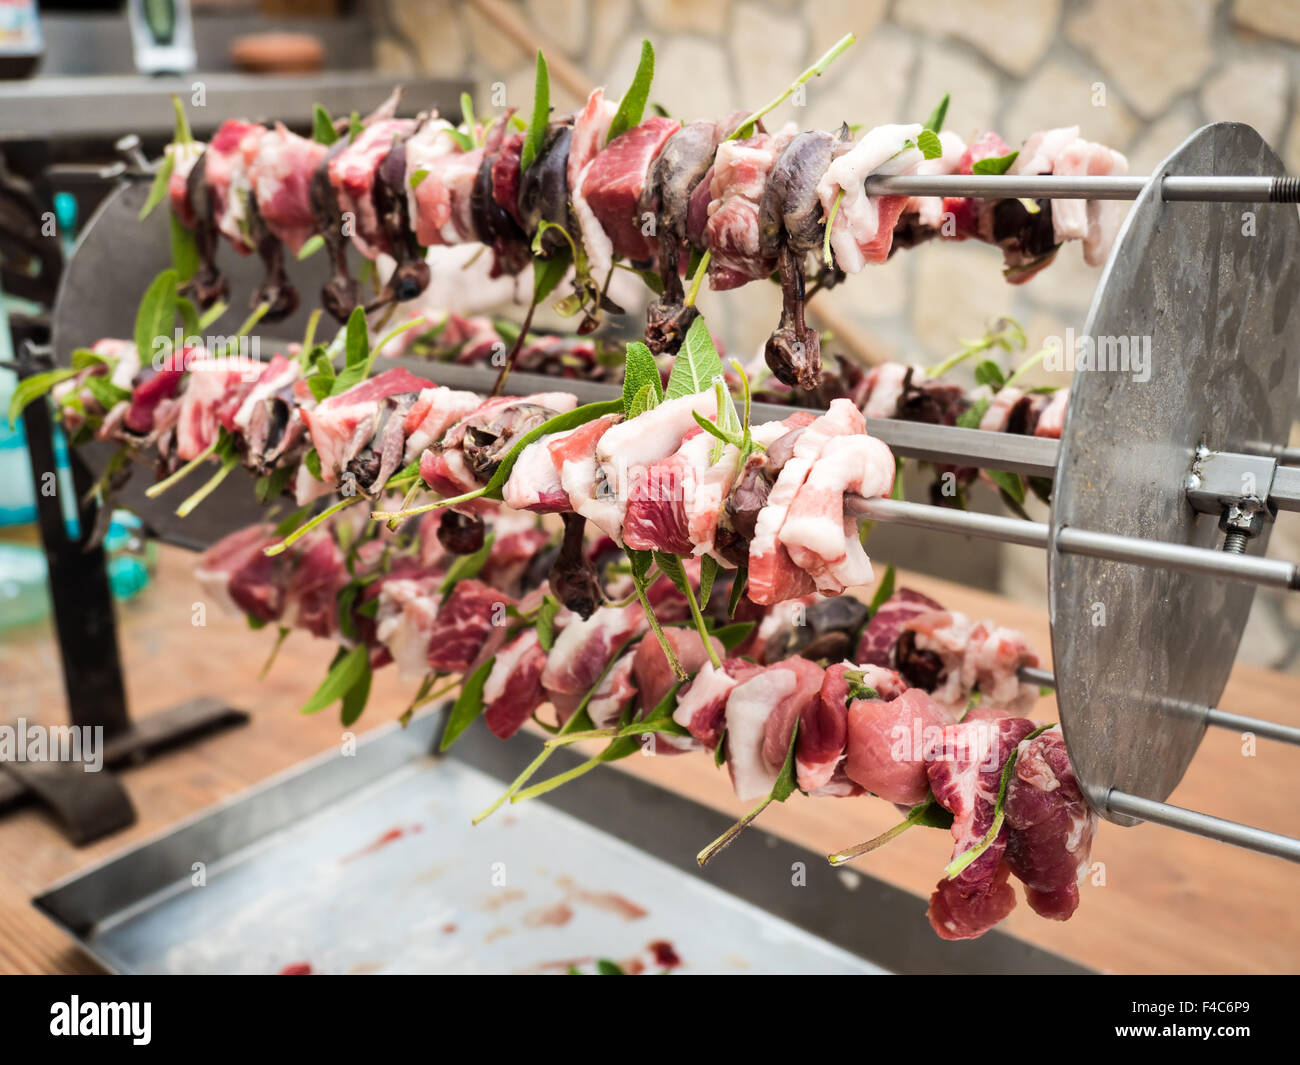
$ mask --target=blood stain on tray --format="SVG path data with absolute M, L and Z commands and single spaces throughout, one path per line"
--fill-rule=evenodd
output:
M 634 920 L 646 917 L 649 911 L 643 907 L 614 892 L 597 892 L 575 889 L 572 897 L 596 908 L 605 910 L 622 917 L 626 920 Z
M 511 934 L 513 930 L 509 926 L 503 925 L 499 925 L 491 930 L 484 936 L 483 941 L 486 945 Z
M 528 912 L 523 919 L 524 924 L 529 927 L 536 928 L 548 926 L 562 926 L 571 921 L 574 915 L 573 909 L 565 902 L 561 901 L 552 905 L 538 908 Z
M 296 962 L 284 966 L 279 972 L 280 975 L 312 975 L 314 971 L 310 963 L 306 962 Z
M 493 912 L 513 903 L 521 900 L 525 897 L 525 893 L 518 889 L 496 890 L 480 904 L 479 909 L 488 912 Z
M 558 885 L 565 889 L 568 896 L 572 899 L 615 914 L 627 920 L 636 920 L 647 916 L 649 911 L 638 904 L 617 893 L 593 891 L 578 887 L 569 877 L 561 877 L 556 879 Z
M 579 968 L 595 961 L 594 956 L 588 956 L 541 962 L 529 969 L 518 970 L 522 973 L 531 972 L 541 972 L 555 970 L 567 973 L 570 969 Z
M 683 964 L 672 943 L 666 940 L 656 940 L 649 943 L 648 948 L 653 955 L 656 965 L 663 969 L 671 969 Z
M 458 931 L 458 927 L 454 922 L 450 922 L 443 925 L 441 930 L 443 934 L 450 935 Z
M 423 825 L 413 824 L 408 826 L 397 826 L 385 832 L 373 842 L 362 849 L 340 859 L 340 864 L 346 864 L 356 859 L 376 852 L 388 845 L 408 835 L 422 832 Z
M 430 866 L 432 867 L 412 878 L 411 884 L 421 884 L 433 882 L 440 879 L 448 870 L 448 866 L 441 864 Z

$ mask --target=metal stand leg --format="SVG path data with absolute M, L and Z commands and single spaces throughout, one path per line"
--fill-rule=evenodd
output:
M 80 527 L 78 539 L 68 537 L 58 494 L 41 491 L 57 468 L 48 405 L 36 401 L 25 412 L 27 444 L 36 491 L 39 526 L 48 564 L 49 584 L 71 724 L 78 727 L 103 728 L 105 769 L 137 764 L 158 753 L 215 730 L 247 722 L 249 714 L 213 699 L 198 699 L 167 709 L 133 724 L 128 712 L 113 606 L 102 546 L 92 546 L 99 506 L 86 496 L 92 486 L 91 475 L 75 455 L 71 458 Z M 119 780 L 109 772 L 85 773 L 81 765 L 49 762 L 37 765 L 0 761 L 0 811 L 35 797 L 51 809 L 74 844 L 85 844 L 132 824 L 137 816 Z M 19 377 L 35 372 L 34 357 L 27 353 L 20 357 Z

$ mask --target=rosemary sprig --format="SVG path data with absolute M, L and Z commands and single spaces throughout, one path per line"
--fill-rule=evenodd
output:
M 1019 745 L 1012 751 L 1003 767 L 995 807 L 994 818 L 988 830 L 978 843 L 954 858 L 945 869 L 945 875 L 950 880 L 954 879 L 980 857 L 997 838 L 1005 819 L 1005 801 L 1010 779 L 1017 759 Z M 1025 737 L 1022 743 L 1032 739 L 1055 726 L 1050 723 L 1034 730 Z
M 833 866 L 839 866 L 881 847 L 922 821 L 935 803 L 931 798 L 912 807 L 903 821 L 871 839 L 836 853 L 827 856 L 828 863 Z
M 684 306 L 693 306 L 697 299 L 704 279 L 707 274 L 709 264 L 711 257 L 711 250 L 706 250 L 701 257 L 692 278 L 690 288 L 684 300 Z
M 473 818 L 472 824 L 477 825 L 487 818 L 520 791 L 528 781 L 549 758 L 555 749 L 544 747 L 496 800 Z M 590 724 L 590 719 L 586 712 L 587 706 L 617 661 L 634 640 L 628 640 L 611 658 L 593 685 L 568 720 L 555 733 L 561 735 L 581 731 L 576 727 L 581 723 Z
M 1003 386 L 1005 388 L 1013 386 L 1031 370 L 1042 363 L 1046 355 L 1051 350 L 1049 346 L 1045 346 L 1030 357 L 1008 377 Z
M 794 762 L 795 751 L 799 729 L 799 722 L 796 718 L 791 734 L 784 764 L 768 795 L 714 841 L 699 852 L 697 862 L 702 867 L 735 840 L 745 828 L 755 820 L 773 801 L 784 802 L 796 789 Z
M 225 429 L 220 429 L 212 442 L 197 455 L 166 478 L 149 487 L 145 492 L 147 498 L 156 498 L 181 481 L 202 464 L 224 443 L 226 436 Z
M 238 463 L 238 455 L 232 452 L 224 457 L 218 471 L 200 488 L 180 505 L 175 512 L 179 517 L 185 518 L 219 486 Z
M 926 372 L 928 377 L 935 378 L 941 377 L 954 367 L 972 356 L 988 350 L 994 347 L 999 347 L 1008 352 L 1024 346 L 1025 342 L 1024 330 L 1016 320 L 1009 317 L 1003 317 L 994 322 L 978 340 L 966 340 L 962 342 L 962 348 L 956 353 Z
M 281 554 L 310 531 L 346 508 L 355 504 L 366 497 L 359 495 L 345 498 L 334 504 L 310 519 L 283 537 L 278 543 L 271 545 L 264 549 L 264 555 L 271 556 Z
M 850 33 L 845 35 L 838 41 L 811 66 L 802 73 L 780 94 L 766 105 L 753 113 L 730 135 L 729 140 L 740 139 L 751 136 L 758 121 L 794 94 L 799 87 L 824 73 L 839 55 L 854 43 L 856 39 L 854 34 Z

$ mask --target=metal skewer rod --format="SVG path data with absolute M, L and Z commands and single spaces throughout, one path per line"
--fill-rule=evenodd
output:
M 1110 811 L 1138 818 L 1145 821 L 1177 829 L 1291 861 L 1300 863 L 1300 841 L 1291 837 L 1112 789 L 1107 796 L 1106 806 Z
M 1056 439 L 883 418 L 867 418 L 867 432 L 888 444 L 898 456 L 933 463 L 995 470 L 1054 479 L 1061 443 Z M 494 386 L 496 372 L 452 363 L 428 363 L 433 378 L 446 387 L 485 391 Z M 1300 466 L 1279 466 L 1273 476 L 1270 498 L 1279 509 L 1300 511 Z M 563 379 L 563 386 L 583 403 L 608 400 L 621 396 L 621 386 L 579 379 Z M 555 377 L 515 371 L 506 380 L 504 394 L 521 396 L 555 389 Z M 751 415 L 754 423 L 787 419 L 795 410 L 822 410 L 754 402 Z M 1261 444 L 1251 450 L 1279 460 L 1300 462 L 1300 449 Z M 420 373 L 425 366 L 380 357 L 378 364 L 379 371 L 401 365 Z
M 944 465 L 973 466 L 1054 479 L 1059 453 L 1059 440 L 892 419 L 868 418 L 867 433 L 887 443 L 898 456 Z M 773 416 L 788 417 L 788 413 Z
M 1185 201 L 1287 203 L 1300 202 L 1300 178 L 1272 176 L 1214 176 L 1168 175 L 1155 179 L 1143 176 L 964 175 L 904 175 L 871 177 L 866 180 L 866 191 L 871 195 L 938 196 L 966 196 L 996 199 L 1025 198 L 1135 200 L 1151 180 L 1160 180 L 1162 198 L 1166 201 Z
M 1203 712 L 1206 724 L 1238 732 L 1248 732 L 1268 739 L 1300 746 L 1300 727 L 1290 726 L 1214 708 L 1196 708 Z M 1018 671 L 1019 678 L 1024 682 L 1045 687 L 1056 688 L 1053 672 L 1034 667 L 1021 667 Z
M 1059 452 L 1059 440 L 891 419 L 867 418 L 867 431 L 886 443 L 898 456 L 930 462 L 1002 470 L 1013 473 L 1051 478 L 1055 475 Z M 579 379 L 564 379 L 515 371 L 506 379 L 504 394 L 520 396 L 562 389 L 573 393 L 582 404 L 619 398 L 622 386 Z M 493 388 L 497 371 L 451 363 L 428 363 L 429 375 L 444 387 L 483 391 Z M 801 408 L 754 402 L 751 413 L 753 423 L 785 419 Z M 377 372 L 400 365 L 421 374 L 423 365 L 379 357 Z
M 1035 684 L 1041 687 L 1047 687 L 1055 689 L 1055 677 L 1051 671 L 1036 667 L 1022 666 L 1017 672 L 1019 679 L 1026 683 Z
M 997 541 L 1046 549 L 1050 530 L 1046 524 L 1008 516 L 988 514 L 891 499 L 854 499 L 846 500 L 846 511 L 851 511 L 852 517 L 946 532 L 963 533 Z
M 1055 545 L 1061 552 L 1171 569 L 1202 575 L 1231 579 L 1286 590 L 1300 590 L 1300 573 L 1295 565 L 1284 561 L 1229 553 L 1186 545 L 1168 543 L 1074 528 L 1060 528 Z
M 1287 590 L 1300 590 L 1300 571 L 1289 562 L 1073 528 L 1062 528 L 1055 537 L 1057 551 L 1247 582 Z M 1048 524 L 890 499 L 852 500 L 852 512 L 855 517 L 941 531 L 963 533 L 1025 546 L 1047 548 L 1051 537 Z

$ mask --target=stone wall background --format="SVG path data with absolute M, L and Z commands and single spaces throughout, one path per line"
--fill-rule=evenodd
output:
M 657 63 L 652 99 L 685 119 L 762 106 L 847 31 L 859 41 L 808 88 L 805 107 L 779 109 L 768 123 L 794 119 L 803 129 L 924 119 L 945 91 L 953 96 L 946 125 L 964 136 L 993 127 L 1013 146 L 1039 128 L 1078 123 L 1084 136 L 1125 152 L 1132 173 L 1145 173 L 1206 121 L 1233 119 L 1253 124 L 1287 161 L 1289 172 L 1300 173 L 1300 0 L 701 0 L 501 0 L 496 4 L 523 21 L 551 53 L 563 54 L 593 82 L 619 91 L 630 82 L 643 36 L 654 41 Z M 934 244 L 904 253 L 827 294 L 834 307 L 890 355 L 928 365 L 956 349 L 960 338 L 980 335 L 990 319 L 1009 313 L 1025 326 L 1031 353 L 1048 337 L 1082 326 L 1097 279 L 1073 243 L 1062 250 L 1054 264 L 1024 287 L 1002 281 L 997 251 L 970 243 Z M 471 0 L 373 0 L 382 15 L 376 62 L 396 75 L 418 71 L 471 78 L 485 102 L 494 84 L 504 84 L 507 103 L 527 111 L 532 101 L 533 57 L 494 25 Z M 776 287 L 756 285 L 701 299 L 701 306 L 732 352 L 757 351 L 780 313 Z M 1300 672 L 1300 597 L 1260 594 L 1243 649 L 1243 659 Z M 1045 602 L 1045 575 L 1041 552 L 1005 547 L 996 580 L 1008 595 Z M 1284 517 L 1269 554 L 1300 559 L 1300 530 Z M 552 77 L 552 103 L 565 110 L 580 103 Z

